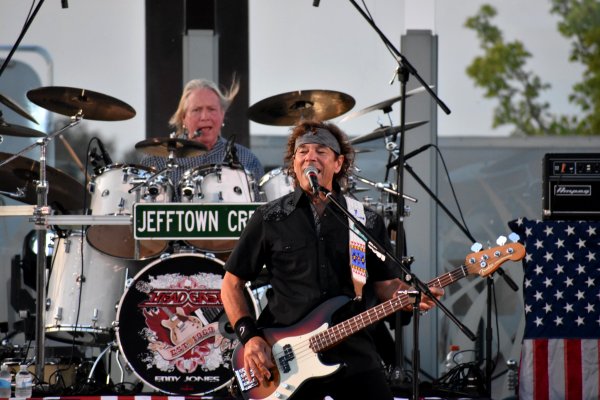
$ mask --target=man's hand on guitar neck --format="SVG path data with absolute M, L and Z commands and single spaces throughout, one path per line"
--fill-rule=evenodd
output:
M 428 296 L 422 296 L 421 301 L 419 305 L 419 309 L 421 313 L 425 313 L 431 309 L 435 306 L 435 302 Z M 429 289 L 434 296 L 439 299 L 444 295 L 444 289 L 437 287 L 430 287 Z M 413 311 L 413 304 L 409 304 L 403 308 L 406 311 Z M 397 297 L 401 294 L 403 290 L 413 289 L 412 287 L 407 289 L 400 289 L 396 293 L 395 297 Z
M 374 282 L 375 290 L 380 301 L 384 301 L 394 297 L 399 297 L 403 295 L 405 291 L 415 290 L 405 282 L 397 278 L 389 280 Z M 427 296 L 422 296 L 419 308 L 422 312 L 426 312 L 435 306 L 435 304 L 433 300 Z M 443 296 L 444 292 L 443 288 L 432 286 L 428 286 L 434 296 L 439 299 Z M 407 302 L 405 306 L 401 307 L 403 311 L 412 311 L 413 305 Z
M 252 371 L 255 378 L 262 384 L 271 379 L 271 375 L 270 368 L 276 367 L 275 366 L 272 360 L 271 348 L 262 336 L 256 336 L 248 340 L 248 341 L 244 346 L 244 368 L 246 372 L 246 376 L 251 377 L 250 372 Z

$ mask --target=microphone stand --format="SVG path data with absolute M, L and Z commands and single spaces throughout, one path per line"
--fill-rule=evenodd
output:
M 401 86 L 401 95 L 403 100 L 401 102 L 400 143 L 398 155 L 397 184 L 397 191 L 403 194 L 403 176 L 405 133 L 405 110 L 406 86 L 410 73 L 414 76 L 447 115 L 451 111 L 432 90 L 428 84 L 423 80 L 417 71 L 403 55 L 395 47 L 364 10 L 353 0 L 349 1 L 376 32 L 389 50 L 394 54 L 399 65 L 397 72 Z M 396 254 L 399 258 L 405 255 L 405 234 L 404 229 L 405 205 L 403 196 L 397 196 L 396 211 L 398 215 L 397 225 L 396 248 Z M 396 339 L 396 351 L 401 355 L 396 357 L 397 363 L 396 370 L 401 372 L 403 360 L 401 338 L 397 337 L 400 333 L 402 324 L 399 314 L 397 312 L 395 329 Z M 417 342 L 418 338 L 414 336 L 413 340 L 415 345 L 413 349 L 413 396 L 418 393 L 418 368 L 416 368 L 418 363 L 418 351 Z M 396 142 L 396 133 L 392 139 Z M 418 317 L 414 322 L 416 326 L 418 322 Z M 410 274 L 406 270 L 404 273 Z
M 473 342 L 477 337 L 449 311 L 431 292 L 428 286 L 410 272 L 407 266 L 413 260 L 404 258 L 402 262 L 393 255 L 367 230 L 365 226 L 334 197 L 332 192 L 323 187 L 319 186 L 319 191 L 325 194 L 332 204 L 355 224 L 354 225 L 368 240 L 367 244 L 370 250 L 376 254 L 383 260 L 389 259 L 396 264 L 404 275 L 406 280 L 419 292 L 417 295 L 417 302 L 422 294 L 429 296 L 434 302 L 458 327 Z M 419 400 L 418 372 L 418 348 L 415 344 L 413 348 L 413 371 L 414 375 L 413 380 L 413 400 Z M 418 326 L 417 328 L 419 310 L 414 306 L 413 315 L 417 317 L 415 324 L 414 332 L 418 334 Z M 415 336 L 414 340 L 417 344 L 419 339 Z
M 492 300 L 493 280 L 491 276 L 487 276 L 486 281 L 487 298 L 486 311 L 485 349 L 485 379 L 486 397 L 491 398 L 492 371 L 493 367 L 492 362 L 492 331 L 491 316 Z M 458 220 L 433 192 L 427 186 L 416 174 L 410 165 L 405 162 L 404 167 L 405 169 L 429 195 L 435 202 L 450 218 L 461 231 L 474 243 L 477 241 L 471 234 Z M 518 287 L 514 281 L 504 271 L 500 266 L 494 271 L 501 275 L 509 287 L 517 293 Z

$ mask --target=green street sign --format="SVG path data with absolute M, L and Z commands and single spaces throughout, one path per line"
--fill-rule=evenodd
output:
M 180 239 L 235 239 L 239 237 L 253 213 L 262 203 L 136 203 L 134 207 L 133 221 L 134 235 L 135 239 L 175 240 Z

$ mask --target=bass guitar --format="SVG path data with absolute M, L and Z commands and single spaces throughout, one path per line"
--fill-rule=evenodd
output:
M 324 365 L 319 358 L 319 353 L 336 345 L 354 333 L 365 328 L 398 311 L 412 302 L 409 294 L 399 292 L 397 296 L 333 326 L 330 326 L 331 316 L 335 311 L 350 300 L 347 296 L 339 296 L 328 300 L 316 308 L 299 322 L 289 327 L 264 329 L 264 336 L 271 349 L 274 363 L 276 367 L 271 369 L 271 379 L 264 384 L 260 384 L 257 379 L 245 373 L 243 358 L 244 351 L 242 345 L 238 345 L 232 354 L 232 365 L 235 377 L 244 399 L 289 399 L 306 380 L 327 376 L 337 371 L 342 365 Z M 471 274 L 485 277 L 491 274 L 505 262 L 521 260 L 525 254 L 525 248 L 519 243 L 515 242 L 469 254 L 463 265 L 428 282 L 428 287 L 445 287 Z

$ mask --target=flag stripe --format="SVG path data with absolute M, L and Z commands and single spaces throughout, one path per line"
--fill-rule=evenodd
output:
M 548 340 L 537 340 L 533 342 L 533 368 L 534 398 L 538 400 L 549 400 L 549 394 L 548 390 L 549 386 L 548 381 Z
M 565 372 L 566 400 L 582 400 L 582 375 L 581 344 L 579 339 L 565 339 L 564 353 L 565 365 L 564 364 Z

